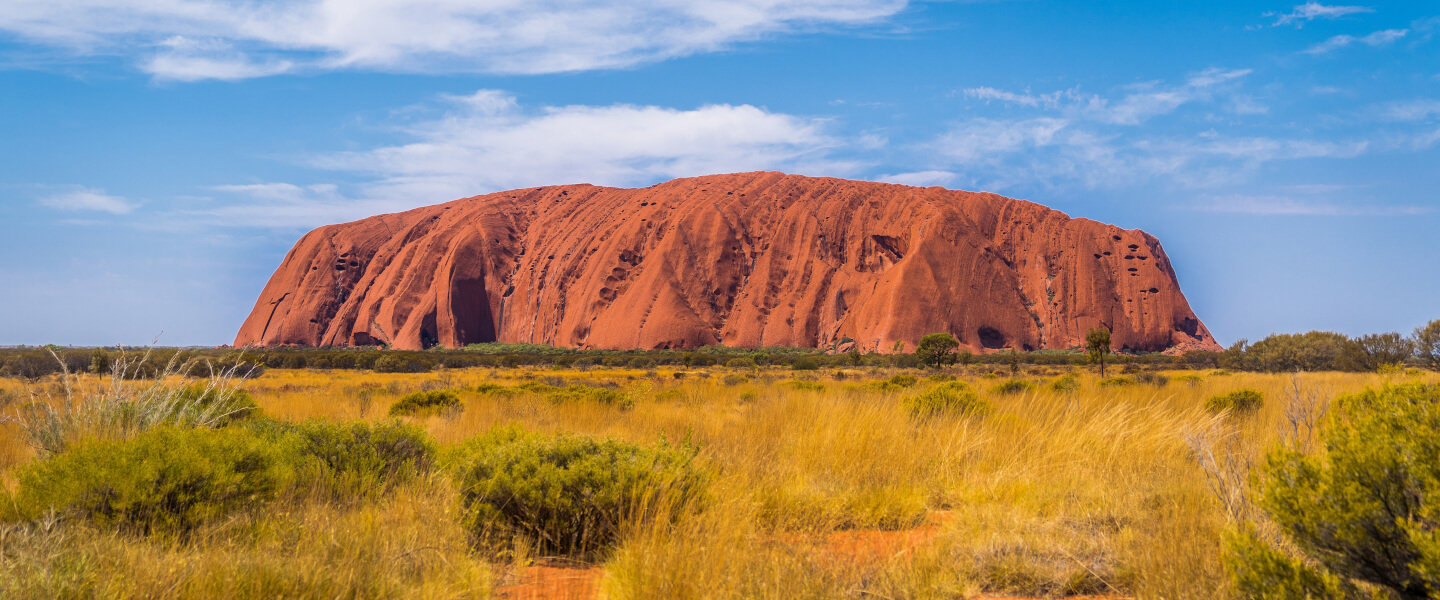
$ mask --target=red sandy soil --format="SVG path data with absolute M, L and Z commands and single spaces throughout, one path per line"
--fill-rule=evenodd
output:
M 929 542 L 953 515 L 947 512 L 936 512 L 922 525 L 914 529 L 894 531 L 864 530 L 833 532 L 816 541 L 819 550 L 842 561 L 852 561 L 856 564 L 879 561 L 903 555 Z M 531 566 L 507 573 L 502 578 L 503 583 L 496 591 L 496 597 L 508 600 L 592 600 L 600 597 L 600 583 L 604 574 L 602 567 L 579 567 Z M 976 598 L 983 600 L 1037 600 L 1029 597 L 1008 595 L 981 595 Z M 1076 596 L 1066 600 L 1128 600 L 1119 596 Z
M 576 567 L 530 566 L 506 573 L 502 580 L 504 583 L 496 589 L 495 597 L 508 600 L 591 600 L 599 597 L 599 585 L 603 575 L 603 569 L 596 567 Z
M 401 350 L 495 341 L 599 349 L 675 349 L 717 344 L 739 347 L 792 346 L 891 352 L 899 341 L 908 352 L 925 333 L 950 332 L 971 351 L 1079 348 L 1089 328 L 1110 327 L 1115 349 L 1171 352 L 1220 349 L 1182 295 L 1175 273 L 1158 240 L 1147 233 L 1065 215 L 1037 204 L 991 194 L 765 172 L 681 178 L 639 190 L 570 185 L 506 191 L 315 229 L 298 241 L 266 286 L 235 339 L 235 346 L 345 346 L 385 344 Z

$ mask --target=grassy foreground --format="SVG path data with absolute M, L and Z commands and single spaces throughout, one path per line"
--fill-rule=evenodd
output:
M 674 521 L 638 520 L 623 525 L 619 545 L 594 563 L 605 570 L 601 593 L 610 598 L 959 598 L 998 593 L 1034 596 L 1117 595 L 1168 599 L 1229 597 L 1221 556 L 1221 532 L 1237 510 L 1236 485 L 1289 425 L 1281 401 L 1297 382 L 1289 375 L 1170 372 L 1168 382 L 1105 381 L 1079 370 L 1077 385 L 1057 384 L 1065 371 L 1041 368 L 1019 376 L 1030 386 L 960 368 L 943 372 L 976 388 L 989 410 L 916 417 L 904 401 L 945 383 L 928 371 L 669 368 L 647 371 L 598 367 L 587 369 L 454 369 L 418 374 L 273 369 L 244 385 L 268 416 L 285 420 L 386 421 L 400 397 L 419 390 L 453 389 L 462 408 L 408 417 L 446 448 L 506 424 L 541 433 L 570 432 L 646 445 L 692 443 L 712 479 L 707 505 Z M 504 553 L 478 551 L 461 522 L 452 478 L 438 472 L 401 484 L 391 494 L 359 501 L 290 497 L 204 525 L 184 540 L 130 535 L 60 518 L 0 524 L 0 596 L 11 598 L 100 597 L 268 598 L 490 598 L 514 568 L 542 560 L 520 540 Z M 1393 381 L 1437 381 L 1436 373 L 1305 374 L 1298 383 L 1304 390 L 1330 397 Z M 834 543 L 836 532 L 906 530 L 930 526 L 926 544 L 855 554 Z M 556 401 L 542 392 L 493 393 L 495 383 L 512 390 L 527 382 L 612 389 L 626 401 Z M 0 426 L 0 482 L 13 491 L 17 469 L 36 458 L 13 423 Z M 1218 414 L 1205 410 L 1207 398 L 1245 388 L 1259 390 L 1265 401 L 1255 412 Z M 15 405 L 28 396 L 21 382 L 0 379 L 0 401 Z

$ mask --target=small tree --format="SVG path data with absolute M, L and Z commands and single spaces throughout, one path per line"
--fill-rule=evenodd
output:
M 1012 349 L 1005 352 L 1004 361 L 1008 367 L 1011 377 L 1017 376 L 1019 371 L 1020 357 L 1021 359 L 1020 353 L 1013 349 Z
M 1440 369 L 1440 319 L 1429 322 L 1426 326 L 1415 329 L 1413 340 L 1416 355 L 1424 361 L 1433 369 Z
M 918 344 L 915 354 L 922 364 L 935 368 L 948 364 L 952 364 L 957 360 L 954 351 L 960 344 L 953 335 L 946 333 L 931 333 L 923 336 Z
M 1111 341 L 1111 332 L 1107 329 L 1100 326 L 1089 331 L 1086 336 L 1086 349 L 1092 362 L 1097 362 L 1100 367 L 1100 376 L 1103 378 L 1105 374 L 1105 357 L 1110 353 Z

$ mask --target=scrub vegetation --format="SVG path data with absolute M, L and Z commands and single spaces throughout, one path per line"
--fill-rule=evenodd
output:
M 375 598 L 603 597 L 610 598 L 969 598 L 978 596 L 1191 598 L 1422 597 L 1435 589 L 1436 412 L 1440 377 L 1417 357 L 1364 372 L 1273 373 L 1191 366 L 1185 358 L 1106 355 L 1106 377 L 1080 353 L 1046 363 L 1045 355 L 916 363 L 841 352 L 830 354 L 739 353 L 686 362 L 683 353 L 539 354 L 570 359 L 526 364 L 389 369 L 277 367 L 266 357 L 230 355 L 225 370 L 179 360 L 137 372 L 131 355 L 104 351 L 108 367 L 0 381 L 0 597 Z M 1362 570 L 1377 542 L 1405 551 L 1402 560 L 1379 574 Z M 524 596 L 525 585 L 559 571 L 570 595 Z M 1377 519 L 1375 498 L 1404 498 L 1404 519 Z M 1389 479 L 1348 479 L 1366 471 L 1394 474 Z

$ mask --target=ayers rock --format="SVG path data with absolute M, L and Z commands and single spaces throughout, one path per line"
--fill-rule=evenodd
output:
M 987 193 L 758 172 L 679 179 L 637 190 L 571 185 L 512 190 L 314 229 L 297 243 L 271 278 L 237 336 L 235 346 L 353 346 L 386 344 L 403 350 L 496 341 L 600 349 L 676 349 L 708 345 L 845 347 L 853 342 L 865 350 L 891 351 L 899 341 L 910 351 L 925 333 L 948 331 L 970 349 L 1077 349 L 1089 328 L 1110 327 L 1114 348 L 1141 351 L 1219 350 L 1219 346 L 1187 304 L 1169 261 L 1154 236 L 1066 215 L 1040 205 Z

